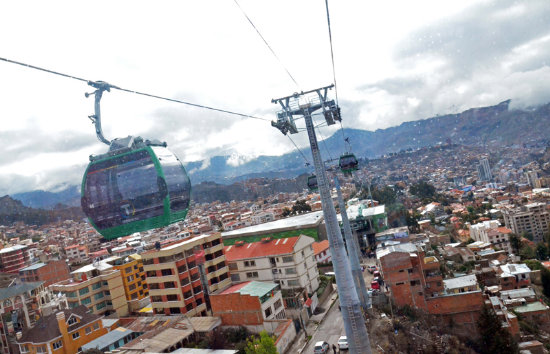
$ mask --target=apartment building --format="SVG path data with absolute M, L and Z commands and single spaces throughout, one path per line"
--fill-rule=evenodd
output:
M 15 245 L 10 247 L 4 248 L 0 250 L 0 272 L 16 274 L 18 273 L 20 269 L 24 268 L 29 265 L 30 258 L 27 246 L 21 245 Z
M 17 338 L 20 353 L 39 353 L 70 354 L 81 352 L 81 347 L 85 344 L 107 333 L 107 328 L 104 328 L 100 316 L 88 312 L 88 307 L 80 305 L 77 308 L 64 310 L 51 315 L 42 317 L 34 328 L 18 333 Z
M 391 246 L 377 251 L 377 256 L 383 278 L 390 291 L 392 297 L 397 306 L 402 306 L 406 305 L 420 309 L 438 317 L 443 322 L 453 326 L 455 332 L 464 335 L 476 335 L 477 329 L 476 325 L 481 309 L 484 305 L 484 300 L 474 276 L 443 280 L 440 271 L 440 265 L 438 259 L 434 256 L 426 256 L 423 250 L 410 243 Z
M 137 254 L 133 254 L 126 257 L 112 257 L 104 260 L 106 263 L 112 265 L 113 269 L 120 271 L 121 276 L 127 301 L 129 302 L 138 301 L 148 297 L 149 295 L 146 281 L 146 277 L 141 256 Z
M 313 247 L 314 239 L 304 235 L 279 239 L 264 238 L 259 242 L 245 243 L 239 240 L 235 245 L 224 247 L 225 253 L 231 274 L 231 280 L 236 283 L 255 280 L 274 282 L 280 285 L 281 289 L 293 289 L 304 288 L 310 295 L 319 287 L 317 263 L 314 254 Z
M 219 289 L 223 289 L 229 286 L 231 282 L 228 271 L 220 233 L 208 235 L 202 235 L 171 243 L 161 247 L 159 243 L 155 249 L 142 253 L 143 266 L 146 273 L 146 279 L 152 306 L 154 314 L 186 314 L 190 316 L 206 316 L 210 310 L 209 295 Z
M 489 220 L 491 221 L 486 221 L 476 224 L 470 226 L 470 236 L 473 240 L 492 244 L 494 248 L 498 248 L 504 250 L 509 253 L 513 252 L 509 239 L 509 237 L 512 232 L 513 231 L 505 227 L 501 227 L 499 222 L 496 220 Z
M 70 264 L 76 264 L 88 261 L 89 260 L 88 251 L 88 247 L 85 245 L 81 245 L 75 244 L 77 245 L 72 245 L 65 248 L 65 252 L 68 260 Z
M 79 268 L 71 273 L 72 278 L 51 285 L 50 287 L 54 293 L 60 293 L 65 294 L 70 308 L 75 308 L 81 305 L 85 305 L 93 314 L 100 315 L 108 315 L 115 312 L 119 317 L 128 315 L 128 306 L 126 300 L 125 289 L 120 270 L 116 270 L 111 264 L 107 263 L 108 259 Z
M 544 234 L 548 232 L 550 227 L 550 215 L 544 203 L 531 203 L 515 209 L 506 209 L 501 211 L 504 217 L 506 227 L 512 230 L 513 233 L 520 235 L 524 233 L 532 235 L 535 242 L 541 242 L 544 238 Z
M 71 277 L 67 263 L 63 260 L 59 260 L 55 261 L 50 261 L 46 263 L 40 262 L 24 268 L 19 271 L 19 276 L 23 282 L 30 282 L 43 281 L 45 287 L 57 282 L 68 279 Z
M 443 291 L 443 279 L 440 269 L 440 264 L 437 258 L 432 256 L 426 257 L 411 243 L 404 243 L 387 247 L 377 252 L 377 256 L 386 285 L 390 288 L 393 299 L 398 306 L 408 305 L 420 308 L 425 308 L 425 296 L 432 297 Z

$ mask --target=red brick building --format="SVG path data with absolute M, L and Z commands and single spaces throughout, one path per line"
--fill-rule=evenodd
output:
M 223 325 L 235 326 L 252 325 L 261 325 L 267 320 L 282 319 L 286 318 L 281 292 L 278 284 L 273 283 L 252 281 L 238 284 L 232 286 L 227 289 L 211 295 L 210 298 L 213 316 L 220 317 Z
M 25 267 L 30 263 L 30 259 L 27 246 L 21 245 L 15 245 L 10 247 L 4 248 L 0 250 L 0 272 L 12 273 L 17 274 L 20 269 Z
M 424 311 L 432 315 L 436 315 L 446 322 L 455 326 L 455 330 L 463 334 L 467 334 L 476 329 L 475 323 L 484 304 L 482 293 L 478 286 L 475 275 L 443 280 L 438 259 L 434 256 L 426 256 L 421 249 L 410 243 L 406 243 L 388 247 L 376 252 L 384 280 L 396 305 L 401 306 L 407 305 Z
M 30 282 L 43 281 L 45 287 L 58 282 L 71 278 L 68 266 L 64 260 L 60 260 L 56 261 L 50 261 L 47 263 L 37 263 L 22 269 L 18 272 L 23 282 Z

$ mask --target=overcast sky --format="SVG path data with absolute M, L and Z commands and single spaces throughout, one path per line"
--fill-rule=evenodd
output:
M 273 119 L 277 110 L 271 99 L 330 84 L 333 80 L 324 0 L 277 1 L 239 0 L 240 4 L 297 82 L 297 87 L 245 18 L 233 0 L 140 2 L 136 1 L 94 1 L 85 2 L 65 1 L 15 1 L 2 3 L 0 14 L 0 56 L 91 80 L 102 80 L 121 87 Z M 330 5 L 338 93 L 345 127 L 374 130 L 396 125 L 404 121 L 427 118 L 436 114 L 453 113 L 475 106 L 492 105 L 509 98 L 515 108 L 550 102 L 550 4 L 547 0 L 513 1 L 370 1 L 331 0 Z M 105 152 L 106 146 L 98 141 L 88 116 L 93 113 L 93 98 L 85 98 L 83 93 L 93 91 L 85 83 L 29 69 L 0 61 L 0 140 L 4 145 L 0 152 L 0 195 L 38 189 L 53 190 L 67 184 L 79 184 L 90 154 Z M 138 135 L 165 140 L 183 161 L 196 161 L 219 155 L 232 155 L 235 164 L 263 154 L 280 155 L 293 149 L 291 143 L 267 122 L 246 119 L 116 91 L 105 93 L 102 102 L 103 131 L 108 139 L 130 135 Z M 292 137 L 302 146 L 306 145 L 307 135 L 303 133 Z M 335 130 L 324 128 L 322 135 L 329 136 Z

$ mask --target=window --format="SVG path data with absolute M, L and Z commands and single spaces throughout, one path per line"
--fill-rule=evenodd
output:
M 60 340 L 53 343 L 53 349 L 55 350 L 60 348 L 63 347 L 63 343 L 62 340 Z
M 246 273 L 247 277 L 248 278 L 257 278 L 258 276 L 258 272 L 248 272 Z
M 97 283 L 92 284 L 92 290 L 96 290 L 100 288 L 101 288 L 101 282 L 97 282 Z
M 172 275 L 172 269 L 163 269 L 161 270 L 162 276 L 167 276 Z
M 178 295 L 177 295 L 171 294 L 173 295 L 167 295 L 167 301 L 178 301 Z
M 293 257 L 291 256 L 284 256 L 286 257 L 282 257 L 282 261 L 285 263 L 288 263 L 293 262 Z
M 95 322 L 97 323 L 94 323 L 93 327 L 94 331 L 99 329 L 99 323 Z
M 79 332 L 76 332 L 72 334 L 72 339 L 74 340 L 79 338 L 80 336 Z
M 85 330 L 85 334 L 87 335 L 91 333 L 92 332 L 92 328 L 90 327 L 86 327 Z
M 275 300 L 274 307 L 275 310 L 279 309 L 282 305 L 282 303 L 280 299 L 276 301 Z
M 77 296 L 76 293 L 77 292 L 67 292 L 66 295 L 67 298 L 73 298 Z
M 231 281 L 235 281 L 236 282 L 240 281 L 240 275 L 238 274 L 232 274 L 231 277 Z
M 129 275 L 128 277 L 127 275 L 127 280 L 128 282 L 132 282 L 134 280 L 134 276 L 133 275 Z
M 228 268 L 229 266 L 229 270 L 238 270 L 238 267 L 236 263 L 229 263 Z
M 81 299 L 81 304 L 86 305 L 91 303 L 91 299 L 90 297 L 86 297 L 88 298 Z
M 106 306 L 105 302 L 100 302 L 102 303 L 98 303 L 96 306 L 96 310 L 100 310 L 106 307 Z
M 44 345 L 40 346 L 37 346 L 36 349 L 36 353 L 46 353 L 47 351 L 46 346 Z
M 299 287 L 300 285 L 298 281 L 299 280 L 288 280 L 288 286 L 293 287 Z
M 247 267 L 251 267 L 256 265 L 254 260 L 250 260 L 252 261 L 244 261 L 244 266 Z
M 149 277 L 155 277 L 156 275 L 156 271 L 147 271 L 146 276 Z
M 105 296 L 110 296 L 110 291 L 106 290 L 107 291 L 104 291 Z
M 133 284 L 129 286 L 129 291 L 132 291 L 136 289 L 136 285 L 134 284 Z
M 297 272 L 296 273 L 296 268 L 285 268 L 285 274 L 296 274 Z
M 132 267 L 131 266 L 124 269 L 126 270 L 123 270 L 127 273 L 131 273 L 132 271 Z
M 397 282 L 395 285 L 397 286 L 402 285 L 404 285 L 404 282 Z
M 102 292 L 95 294 L 94 297 L 95 300 L 98 300 L 104 297 L 104 293 Z
M 271 307 L 269 307 L 263 312 L 265 313 L 265 317 L 268 318 L 270 315 L 271 317 L 272 311 Z
M 164 284 L 164 288 L 175 288 L 176 286 L 175 287 L 175 282 L 165 282 Z
M 28 345 L 20 345 L 20 352 L 23 353 L 28 353 L 29 351 L 29 349 Z
M 78 322 L 77 321 L 76 317 L 72 316 L 68 319 L 68 322 L 67 322 L 69 326 L 74 324 Z
M 80 295 L 83 295 L 89 292 L 89 288 L 87 287 L 80 289 L 79 292 Z

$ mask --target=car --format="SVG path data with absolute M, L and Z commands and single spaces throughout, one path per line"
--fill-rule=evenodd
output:
M 345 350 L 349 349 L 347 338 L 346 336 L 340 336 L 337 343 L 340 350 L 347 349 Z
M 377 270 L 372 273 L 375 279 L 376 278 L 381 278 L 380 272 Z
M 315 343 L 314 350 L 314 354 L 324 354 L 328 352 L 329 350 L 329 344 L 325 341 L 319 341 Z
M 372 274 L 373 272 L 378 270 L 377 266 L 375 265 L 369 265 L 368 267 L 367 265 L 367 270 Z

